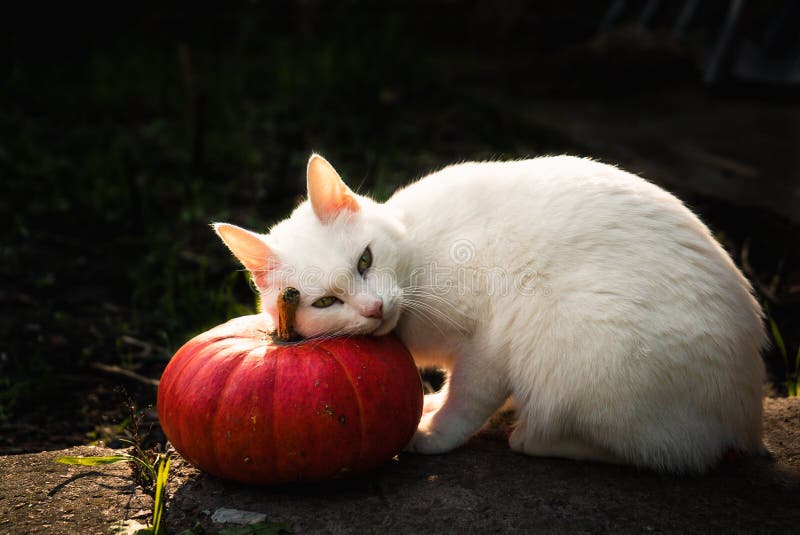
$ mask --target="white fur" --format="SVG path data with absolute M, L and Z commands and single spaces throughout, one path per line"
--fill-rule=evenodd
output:
M 511 396 L 520 417 L 510 440 L 511 448 L 530 454 L 627 463 L 671 472 L 698 472 L 710 468 L 730 449 L 756 453 L 761 449 L 761 392 L 764 372 L 760 351 L 766 341 L 761 311 L 745 278 L 695 215 L 671 194 L 632 174 L 590 160 L 561 156 L 511 162 L 466 163 L 445 168 L 400 190 L 383 205 L 358 196 L 358 211 L 342 210 L 334 220 L 321 222 L 307 201 L 263 238 L 278 262 L 272 282 L 259 290 L 268 313 L 279 288 L 288 284 L 302 288 L 297 330 L 305 336 L 345 333 L 384 333 L 394 328 L 421 366 L 440 366 L 448 371 L 447 389 L 426 399 L 425 414 L 411 447 L 420 453 L 442 453 L 462 444 Z M 361 278 L 353 266 L 367 244 L 372 250 L 375 266 Z M 366 318 L 358 312 L 364 301 L 383 299 L 384 319 Z M 315 298 L 334 292 L 344 303 L 323 310 L 308 306 Z M 347 290 L 332 289 L 329 274 L 337 272 Z M 321 274 L 317 282 L 309 282 L 312 271 Z M 493 283 L 495 275 L 507 285 Z

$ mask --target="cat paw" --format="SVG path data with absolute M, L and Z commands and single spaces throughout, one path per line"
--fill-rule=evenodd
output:
M 423 415 L 427 415 L 435 412 L 439 410 L 443 404 L 445 400 L 445 396 L 440 392 L 439 393 L 429 394 L 424 396 Z
M 424 454 L 438 454 L 448 452 L 463 444 L 464 440 L 460 435 L 457 436 L 444 432 L 439 428 L 430 425 L 431 419 L 423 417 L 422 422 L 408 446 L 406 447 L 406 451 L 414 452 Z
M 524 431 L 521 431 L 519 427 L 514 429 L 509 437 L 509 446 L 511 450 L 517 452 L 521 453 L 525 453 L 525 440 Z
M 455 446 L 450 443 L 450 441 L 436 433 L 432 433 L 417 431 L 406 449 L 408 451 L 423 454 L 435 454 L 444 453 L 454 449 Z

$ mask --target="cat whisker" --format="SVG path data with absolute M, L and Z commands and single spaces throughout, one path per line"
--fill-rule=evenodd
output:
M 411 315 L 415 315 L 424 321 L 431 323 L 443 336 L 445 334 L 444 330 L 439 326 L 435 319 L 430 316 L 425 310 L 411 307 L 403 307 L 403 310 L 407 312 Z
M 408 294 L 404 294 L 405 298 L 426 302 L 426 304 L 432 304 L 426 301 L 432 301 L 437 305 L 449 309 L 450 312 L 457 314 L 465 318 L 469 317 L 460 310 L 451 302 L 439 296 L 433 294 L 418 292 L 413 292 Z
M 404 295 L 402 300 L 405 302 L 430 308 L 443 315 L 450 317 L 442 308 L 447 308 L 449 311 L 466 318 L 466 316 L 462 313 L 452 304 L 444 300 L 436 300 L 427 295 L 412 295 Z M 434 303 L 428 302 L 433 299 Z
M 448 324 L 452 327 L 461 332 L 467 332 L 466 326 L 455 318 L 421 298 L 424 297 L 428 299 L 429 295 L 415 295 L 413 293 L 408 294 L 404 291 L 401 301 L 401 305 L 405 311 L 416 312 L 421 315 L 424 315 L 426 319 L 438 326 L 439 321 Z M 455 308 L 452 304 L 443 299 L 436 303 L 447 305 L 453 310 L 464 317 L 467 317 Z
M 469 322 L 470 317 L 459 309 L 452 303 L 443 297 L 432 292 L 427 287 L 417 286 L 403 288 L 401 296 L 401 301 L 405 303 L 409 303 L 429 308 L 435 314 L 460 330 L 466 332 L 466 329 L 462 322 L 454 318 L 453 315 L 459 316 L 464 322 Z M 448 310 L 442 310 L 443 307 Z
M 426 319 L 438 327 L 439 327 L 439 323 L 447 324 L 461 332 L 465 331 L 464 327 L 446 316 L 438 313 L 433 309 L 427 309 L 419 307 L 409 307 L 405 309 L 410 312 L 415 312 L 426 317 Z

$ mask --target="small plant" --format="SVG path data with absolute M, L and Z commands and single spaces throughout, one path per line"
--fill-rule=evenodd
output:
M 135 467 L 139 467 L 140 473 L 146 474 L 151 482 L 144 490 L 152 490 L 154 495 L 152 524 L 145 529 L 138 532 L 140 534 L 149 534 L 156 535 L 164 533 L 163 520 L 165 505 L 165 494 L 170 464 L 169 454 L 158 453 L 152 462 L 138 446 L 134 445 L 136 454 L 130 454 L 126 453 L 107 456 L 92 456 L 88 457 L 72 456 L 64 456 L 56 458 L 55 462 L 63 464 L 87 466 L 94 466 L 124 462 L 130 462 L 136 476 L 137 471 Z
M 130 415 L 118 428 L 118 432 L 127 431 L 132 439 L 119 439 L 119 441 L 128 444 L 131 448 L 129 452 L 106 456 L 63 456 L 56 458 L 55 462 L 63 464 L 87 466 L 95 466 L 125 462 L 129 463 L 134 481 L 143 488 L 146 493 L 153 497 L 153 517 L 151 525 L 139 531 L 138 534 L 149 534 L 156 535 L 164 532 L 163 521 L 166 500 L 165 496 L 166 486 L 170 464 L 170 457 L 168 453 L 161 453 L 158 443 L 153 449 L 145 449 L 141 446 L 142 438 L 140 434 L 141 414 L 137 413 L 135 405 L 129 397 L 128 404 Z M 133 429 L 126 429 L 130 423 Z
M 151 526 L 139 532 L 148 533 L 154 535 L 159 535 L 162 531 L 162 522 L 164 517 L 166 485 L 167 483 L 170 464 L 170 458 L 168 454 L 159 454 L 158 459 L 158 468 L 155 483 L 155 494 L 153 504 L 153 520 Z
M 769 319 L 770 327 L 775 344 L 783 360 L 785 372 L 785 384 L 787 388 L 788 397 L 800 395 L 800 346 L 799 346 L 792 366 L 783 337 L 775 321 L 770 314 Z

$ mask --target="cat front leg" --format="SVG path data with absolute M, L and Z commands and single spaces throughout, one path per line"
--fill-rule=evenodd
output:
M 462 362 L 455 365 L 448 378 L 445 391 L 426 397 L 437 396 L 426 403 L 425 412 L 415 435 L 408 447 L 410 451 L 427 454 L 445 453 L 465 443 L 505 401 L 509 395 L 504 374 L 487 366 L 483 363 Z M 435 407 L 441 401 L 441 407 Z
M 440 390 L 434 393 L 425 395 L 424 397 L 423 412 L 423 418 L 426 416 L 439 410 L 443 404 L 447 397 L 448 389 L 448 384 L 445 383 Z

